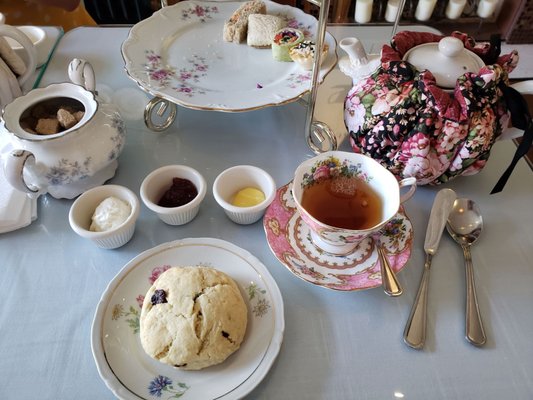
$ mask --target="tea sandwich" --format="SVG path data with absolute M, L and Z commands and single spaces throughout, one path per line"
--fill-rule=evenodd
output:
M 245 41 L 248 33 L 248 17 L 252 14 L 266 14 L 266 6 L 264 2 L 260 0 L 252 0 L 241 5 L 224 24 L 223 31 L 223 41 L 230 42 L 241 43 Z
M 267 48 L 271 47 L 272 39 L 277 31 L 281 29 L 285 26 L 285 21 L 278 16 L 265 14 L 251 14 L 248 19 L 248 28 L 247 43 L 249 46 L 261 48 Z

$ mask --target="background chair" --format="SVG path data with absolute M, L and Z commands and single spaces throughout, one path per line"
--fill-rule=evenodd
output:
M 98 25 L 107 24 L 134 24 L 152 15 L 153 11 L 150 0 L 84 0 L 84 4 L 87 11 Z

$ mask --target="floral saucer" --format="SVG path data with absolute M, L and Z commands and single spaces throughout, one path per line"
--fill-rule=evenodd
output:
M 278 189 L 275 199 L 266 212 L 263 221 L 268 243 L 275 256 L 296 276 L 308 282 L 327 288 L 342 291 L 352 291 L 372 288 L 381 286 L 381 276 L 377 250 L 373 239 L 368 238 L 359 243 L 354 252 L 345 256 L 339 256 L 324 252 L 311 241 L 310 229 L 302 220 L 297 211 L 291 192 L 289 183 Z M 397 272 L 403 268 L 410 257 L 413 240 L 413 227 L 403 208 L 385 226 L 382 230 L 379 239 L 384 247 L 388 259 L 393 270 Z

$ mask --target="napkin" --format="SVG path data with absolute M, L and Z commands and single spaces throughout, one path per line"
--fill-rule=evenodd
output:
M 5 177 L 3 165 L 5 155 L 11 150 L 11 146 L 7 143 L 6 134 L 0 133 L 0 159 L 1 163 L 0 168 L 0 233 L 10 232 L 21 228 L 27 226 L 37 218 L 37 199 L 30 198 L 26 193 L 16 190 L 10 185 Z

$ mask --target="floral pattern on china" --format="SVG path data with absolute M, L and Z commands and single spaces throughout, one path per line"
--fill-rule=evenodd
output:
M 73 198 L 91 188 L 102 184 L 113 176 L 118 164 L 117 160 L 125 144 L 126 131 L 124 122 L 115 104 L 104 103 L 95 95 L 95 80 L 93 68 L 86 60 L 75 59 L 69 64 L 68 71 L 71 82 L 52 84 L 44 88 L 37 88 L 16 99 L 4 108 L 0 125 L 0 131 L 7 132 L 12 150 L 11 154 L 5 160 L 5 168 L 6 178 L 13 187 L 34 197 L 47 193 L 57 198 Z M 72 126 L 56 133 L 38 134 L 22 126 L 22 121 L 40 107 L 57 109 L 62 106 L 68 107 L 77 105 L 83 113 L 81 119 Z M 66 104 L 56 104 L 56 99 L 62 99 Z
M 289 183 L 279 188 L 275 200 L 266 211 L 263 223 L 268 243 L 273 253 L 286 268 L 297 277 L 312 284 L 330 289 L 342 291 L 355 291 L 373 288 L 381 286 L 381 275 L 377 252 L 373 239 L 366 239 L 359 243 L 354 252 L 345 256 L 337 256 L 323 251 L 312 242 L 309 226 L 302 219 L 296 210 L 296 205 L 290 189 L 293 184 Z M 399 272 L 406 264 L 409 259 L 413 242 L 413 227 L 404 210 L 400 209 L 399 213 L 394 217 L 381 229 L 380 242 L 384 246 L 391 266 L 395 272 Z
M 238 3 L 230 2 L 218 3 L 215 7 L 212 3 L 197 1 L 183 1 L 172 6 L 166 7 L 133 27 L 122 48 L 128 75 L 149 93 L 165 98 L 186 107 L 201 109 L 228 111 L 242 111 L 280 104 L 295 100 L 310 90 L 311 73 L 300 69 L 295 63 L 274 62 L 269 49 L 259 49 L 250 47 L 245 44 L 225 43 L 222 39 L 223 22 L 237 9 Z M 312 39 L 317 28 L 317 22 L 315 18 L 294 7 L 286 6 L 266 0 L 267 13 L 280 16 L 286 20 L 287 26 L 301 30 L 308 39 Z M 328 32 L 326 42 L 331 50 L 320 70 L 321 81 L 336 63 L 335 41 Z M 155 29 L 163 39 L 158 44 L 151 40 Z M 181 24 L 174 24 L 175 20 L 180 20 Z
M 127 312 L 122 303 L 116 303 L 112 310 L 111 319 L 115 321 L 123 319 L 132 330 L 132 334 L 138 334 L 140 326 L 140 312 L 144 299 L 144 294 L 138 294 L 135 299 L 136 305 L 129 305 Z M 148 389 L 149 394 L 156 397 L 161 397 L 162 393 L 168 394 L 172 398 L 177 398 L 182 396 L 190 387 L 186 383 L 177 382 L 174 387 L 172 381 L 168 376 L 159 375 L 149 382 Z M 271 307 L 269 300 L 265 297 L 266 290 L 261 288 L 255 282 L 251 282 L 246 289 L 248 296 L 249 304 L 252 305 L 252 314 L 257 318 L 261 318 L 268 312 Z M 155 267 L 148 278 L 150 285 L 154 283 L 160 275 L 171 267 L 170 265 L 164 265 L 159 267 Z M 210 263 L 205 263 L 199 262 L 198 266 L 215 267 Z
M 195 238 L 176 241 L 159 245 L 142 253 L 129 262 L 111 282 L 103 295 L 96 312 L 92 332 L 93 353 L 100 373 L 104 381 L 117 397 L 127 400 L 136 398 L 157 399 L 235 398 L 244 396 L 259 383 L 269 369 L 278 354 L 281 345 L 283 332 L 283 302 L 278 288 L 265 266 L 249 253 L 225 241 L 208 238 Z M 241 289 L 249 313 L 246 337 L 239 349 L 221 364 L 198 371 L 181 371 L 151 358 L 142 349 L 139 338 L 139 320 L 142 305 L 146 291 L 165 270 L 175 265 L 197 265 L 210 266 L 226 273 L 233 278 Z
M 342 161 L 336 157 L 332 156 L 325 159 L 317 161 L 311 168 L 310 173 L 304 173 L 301 184 L 302 190 L 313 185 L 317 182 L 323 179 L 327 179 L 333 177 L 345 177 L 349 178 L 356 177 L 368 183 L 373 178 L 363 171 L 360 163 L 358 164 L 354 164 L 345 159 Z M 350 243 L 355 240 L 359 240 L 359 237 L 355 237 L 338 235 L 335 229 L 322 229 L 318 224 L 313 224 L 313 220 L 307 219 L 306 224 L 315 225 L 317 230 L 319 230 L 324 238 L 334 241 L 340 239 L 340 243 Z
M 362 171 L 361 164 L 352 164 L 347 160 L 340 161 L 337 157 L 332 156 L 324 160 L 317 161 L 311 168 L 311 173 L 305 173 L 302 182 L 302 187 L 305 188 L 312 186 L 318 181 L 322 179 L 326 179 L 332 177 L 356 177 L 366 182 L 370 182 L 372 178 Z

